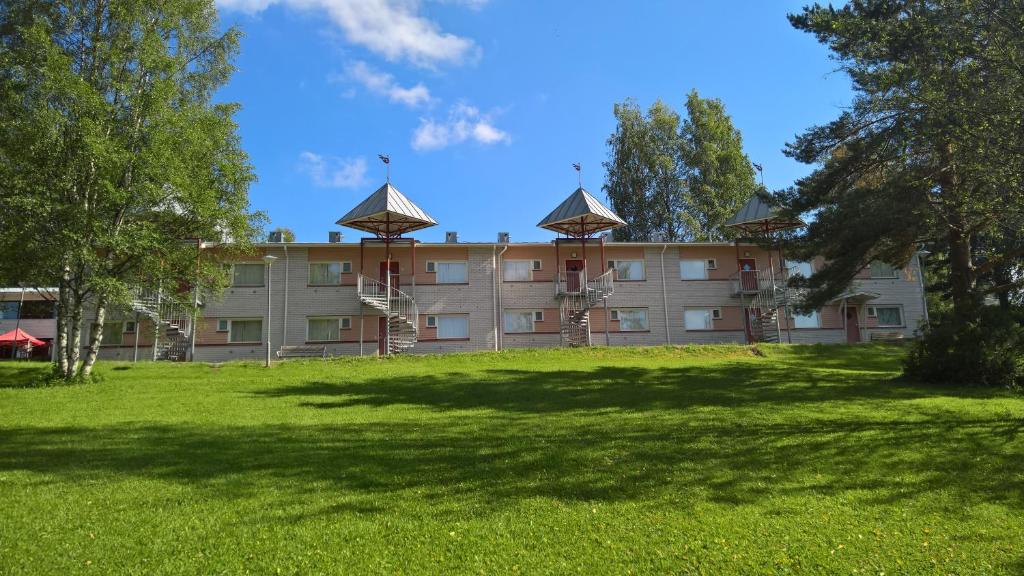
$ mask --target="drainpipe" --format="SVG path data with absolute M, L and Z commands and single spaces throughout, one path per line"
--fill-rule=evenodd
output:
M 508 248 L 506 244 L 500 253 L 494 254 L 494 249 L 492 249 L 492 259 L 494 267 L 493 272 L 493 281 L 494 289 L 493 294 L 494 316 L 495 346 L 495 351 L 500 351 L 502 348 L 500 322 L 501 298 L 500 282 L 501 278 L 499 273 L 502 256 Z
M 287 345 L 287 329 L 288 307 L 289 281 L 289 264 L 290 258 L 286 243 L 282 243 L 285 258 L 284 297 L 283 310 L 282 333 L 281 346 L 283 347 Z
M 665 328 L 666 345 L 670 345 L 671 341 L 669 319 L 669 314 L 667 298 L 666 279 L 665 272 L 664 255 L 668 246 L 667 244 L 663 244 L 660 256 L 661 278 L 663 301 L 663 305 Z
M 918 269 L 919 287 L 920 285 L 922 304 L 923 316 L 925 328 L 929 328 L 930 324 L 927 300 L 923 275 L 924 274 L 923 265 L 921 258 L 922 252 L 920 250 L 914 254 L 917 261 Z

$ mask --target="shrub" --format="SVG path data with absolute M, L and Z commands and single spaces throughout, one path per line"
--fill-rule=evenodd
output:
M 904 365 L 904 373 L 909 378 L 925 382 L 997 387 L 1024 388 L 1024 311 L 1017 309 L 1008 310 L 997 307 L 983 307 L 978 315 L 977 319 L 967 323 L 957 322 L 951 315 L 945 314 L 932 319 L 931 327 L 911 347 Z

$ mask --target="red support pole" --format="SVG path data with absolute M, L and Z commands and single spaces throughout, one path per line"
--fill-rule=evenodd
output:
M 601 270 L 602 274 L 607 271 L 605 267 L 606 265 L 605 244 L 604 237 L 601 237 L 600 240 L 601 262 Z

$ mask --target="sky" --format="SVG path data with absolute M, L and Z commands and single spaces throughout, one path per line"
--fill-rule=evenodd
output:
M 390 155 L 392 183 L 440 224 L 414 234 L 424 242 L 442 241 L 445 231 L 458 231 L 460 241 L 492 242 L 499 231 L 508 231 L 514 242 L 546 240 L 554 236 L 535 225 L 578 186 L 572 163 L 582 163 L 582 185 L 602 200 L 608 137 L 615 129 L 613 105 L 632 97 L 644 109 L 659 98 L 682 112 L 688 91 L 720 99 L 742 135 L 747 156 L 763 166 L 764 182 L 769 189 L 785 188 L 812 169 L 784 156 L 783 147 L 806 128 L 834 119 L 852 99 L 850 82 L 811 35 L 793 29 L 785 17 L 806 2 L 782 0 L 697 1 L 413 0 L 217 0 L 222 27 L 235 26 L 244 32 L 235 74 L 216 99 L 242 104 L 235 120 L 258 178 L 249 191 L 252 208 L 267 213 L 271 225 L 292 228 L 300 242 L 324 242 L 339 218 L 385 182 L 385 168 L 376 155 Z M 362 233 L 344 228 L 345 241 L 356 241 Z

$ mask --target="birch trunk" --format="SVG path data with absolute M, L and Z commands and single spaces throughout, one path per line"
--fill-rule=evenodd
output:
M 106 299 L 102 297 L 98 297 L 95 319 L 92 330 L 90 332 L 89 347 L 81 369 L 81 376 L 85 377 L 89 377 L 96 361 L 102 340 L 106 309 Z
M 58 295 L 57 328 L 55 347 L 55 355 L 56 369 L 61 377 L 65 377 L 68 370 L 67 338 L 68 318 L 68 298 L 66 282 L 62 280 L 60 284 Z
M 68 339 L 68 364 L 64 379 L 69 380 L 74 379 L 78 374 L 81 346 L 82 314 L 82 300 L 76 294 L 71 300 L 71 308 L 69 316 Z

